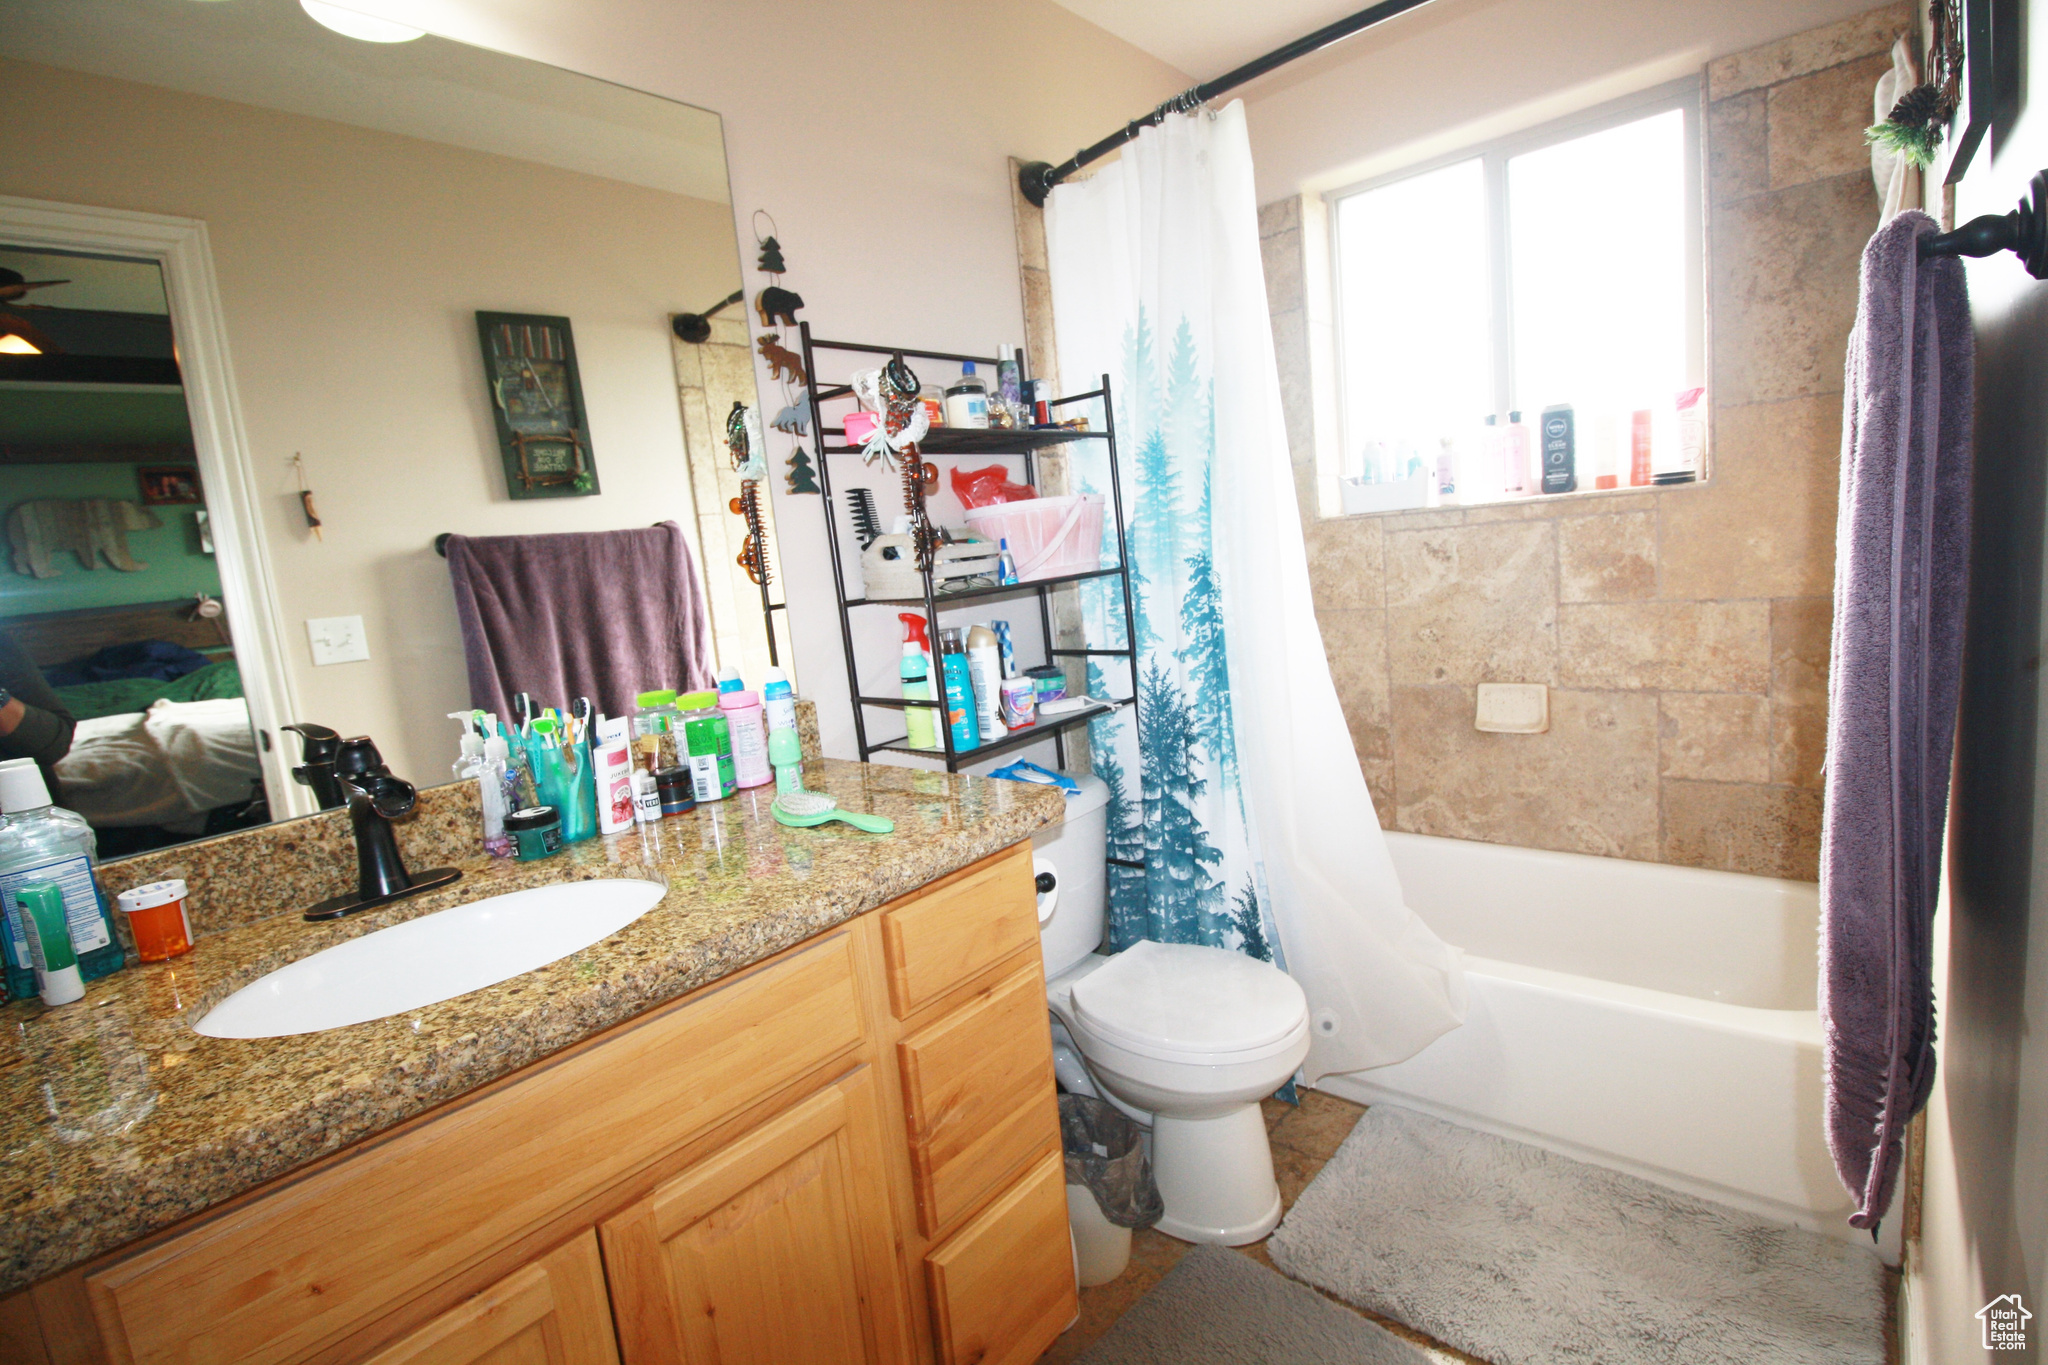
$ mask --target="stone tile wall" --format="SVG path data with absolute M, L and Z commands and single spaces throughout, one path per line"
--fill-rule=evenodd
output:
M 1314 237 L 1299 199 L 1261 209 L 1269 293 L 1319 621 L 1361 762 L 1385 826 L 1432 834 L 1806 879 L 1817 875 L 1843 351 L 1853 321 L 1860 251 L 1879 214 L 1862 133 L 1891 40 L 1914 27 L 1911 9 L 1898 4 L 1716 61 L 1706 71 L 1713 432 L 1710 481 L 1677 489 L 1319 520 L 1314 503 L 1315 413 L 1306 240 Z M 1474 731 L 1475 684 L 1486 681 L 1549 684 L 1552 728 L 1532 737 Z

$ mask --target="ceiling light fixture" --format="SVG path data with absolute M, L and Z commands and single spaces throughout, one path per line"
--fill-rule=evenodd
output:
M 365 14 L 320 0 L 300 0 L 303 10 L 314 20 L 330 30 L 358 40 L 379 43 L 401 43 L 424 36 L 424 30 Z

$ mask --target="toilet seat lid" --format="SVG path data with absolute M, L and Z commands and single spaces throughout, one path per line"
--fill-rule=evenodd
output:
M 1306 997 L 1296 981 L 1273 965 L 1224 949 L 1198 945 L 1164 944 L 1146 940 L 1111 957 L 1108 963 L 1075 983 L 1071 992 L 1076 1017 L 1091 1031 L 1138 1051 L 1223 1055 L 1270 1047 L 1301 1028 L 1307 1016 Z

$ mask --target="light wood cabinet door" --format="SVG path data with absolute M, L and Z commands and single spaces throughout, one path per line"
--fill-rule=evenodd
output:
M 1068 1225 L 1063 1154 L 1055 1151 L 1033 1166 L 956 1233 L 928 1255 L 927 1264 L 934 1331 L 942 1365 L 1029 1365 L 1053 1342 L 1079 1311 Z
M 618 1357 L 603 1267 L 595 1230 L 589 1230 L 451 1309 L 368 1360 L 364 1365 L 617 1365 Z
M 601 1225 L 622 1354 L 627 1365 L 895 1365 L 910 1355 L 881 1154 L 881 1128 L 872 1070 L 863 1067 L 751 1131 Z

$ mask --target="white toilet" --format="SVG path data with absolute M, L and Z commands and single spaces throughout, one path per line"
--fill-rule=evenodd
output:
M 1051 1011 L 1084 1059 L 1088 1073 L 1114 1103 L 1151 1127 L 1153 1168 L 1166 1207 L 1159 1230 L 1184 1240 L 1236 1246 L 1263 1238 L 1280 1221 L 1281 1203 L 1259 1101 L 1288 1080 L 1308 1053 L 1307 999 L 1293 978 L 1271 965 L 1222 948 L 1142 942 L 1113 957 L 1099 952 L 1106 922 L 1105 843 L 1107 790 L 1099 779 L 1081 776 L 1082 794 L 1068 799 L 1065 822 L 1033 837 L 1040 876 L 1041 939 Z

